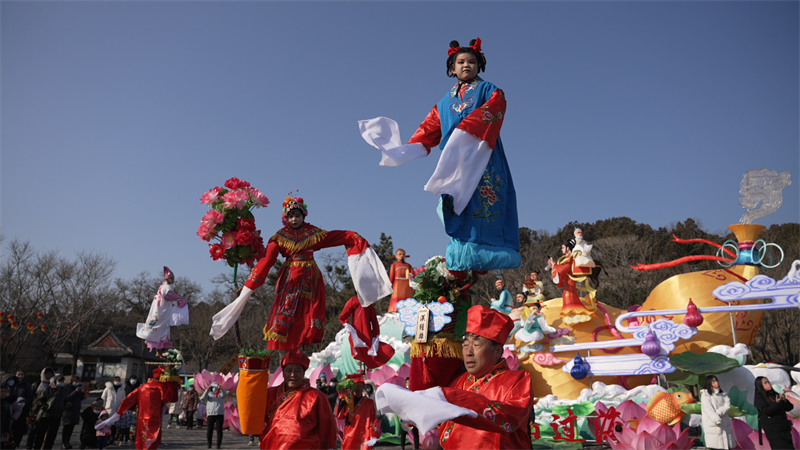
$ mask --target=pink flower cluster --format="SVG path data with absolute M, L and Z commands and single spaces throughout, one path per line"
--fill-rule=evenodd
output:
M 664 450 L 690 450 L 695 439 L 688 437 L 688 428 L 682 431 L 680 422 L 673 426 L 662 424 L 646 416 L 646 408 L 629 400 L 620 404 L 616 409 L 619 415 L 615 422 L 623 425 L 620 432 L 616 430 L 613 422 L 609 424 L 600 424 L 605 428 L 611 425 L 610 430 L 615 438 L 610 439 L 608 443 L 613 450 L 634 450 L 641 449 Z M 607 411 L 606 406 L 599 401 L 595 405 L 596 410 L 601 415 Z M 591 430 L 595 430 L 595 418 L 589 418 L 589 426 Z M 635 429 L 628 424 L 634 422 L 641 420 Z
M 207 242 L 217 238 L 219 243 L 209 244 L 209 254 L 214 261 L 227 260 L 229 265 L 244 264 L 251 265 L 266 254 L 266 249 L 260 231 L 256 229 L 255 223 L 251 210 L 255 208 L 266 207 L 269 203 L 268 198 L 258 190 L 250 186 L 250 183 L 234 177 L 227 180 L 224 184 L 225 188 L 215 187 L 201 196 L 200 201 L 211 208 L 202 218 L 196 234 L 203 240 Z

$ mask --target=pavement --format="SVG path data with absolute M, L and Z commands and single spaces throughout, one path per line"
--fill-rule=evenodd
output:
M 162 442 L 158 448 L 163 450 L 182 449 L 207 449 L 207 427 L 189 429 L 184 426 L 177 427 L 173 424 L 170 428 L 166 428 L 170 416 L 166 414 L 163 424 Z M 255 446 L 248 446 L 250 436 L 244 436 L 232 430 L 223 430 L 223 436 L 221 449 L 225 450 L 240 449 L 258 449 L 258 438 L 256 438 Z M 77 450 L 79 446 L 79 435 L 80 425 L 78 425 L 73 432 L 70 443 Z M 115 445 L 108 447 L 107 450 L 119 449 L 124 450 L 131 450 L 135 448 L 134 443 L 130 442 L 119 447 Z M 380 445 L 375 447 L 383 449 L 400 449 L 400 446 L 386 446 Z M 60 434 L 56 440 L 54 448 L 59 449 L 61 441 Z M 216 429 L 212 439 L 213 448 L 216 449 Z M 407 445 L 406 450 L 413 450 L 413 445 Z

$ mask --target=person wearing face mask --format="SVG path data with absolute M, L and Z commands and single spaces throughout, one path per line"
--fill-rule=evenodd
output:
M 0 384 L 4 384 L 9 390 L 9 398 L 13 401 L 19 397 L 19 391 L 18 380 L 14 373 L 8 373 L 2 377 L 2 381 L 0 381 Z
M 17 379 L 16 385 L 17 387 L 17 393 L 18 397 L 23 397 L 25 400 L 25 408 L 22 413 L 22 417 L 27 417 L 32 403 L 34 398 L 33 391 L 31 384 L 27 380 L 24 372 L 20 370 L 21 371 L 17 371 L 15 375 Z
M 126 396 L 125 388 L 122 384 L 120 377 L 114 377 L 113 382 L 106 382 L 106 387 L 101 395 L 101 398 L 104 402 L 104 410 L 113 412 L 117 410 Z M 112 435 L 108 442 L 112 442 L 116 434 L 118 427 L 115 425 L 112 426 Z
M 33 411 L 34 406 L 39 395 L 50 385 L 50 381 L 55 375 L 54 370 L 50 367 L 44 367 L 40 373 L 40 381 L 37 385 L 35 391 L 32 391 L 31 400 L 28 405 L 29 411 L 25 414 L 33 419 L 34 419 L 27 438 L 26 448 L 30 449 L 34 447 L 36 437 L 39 435 L 39 421 L 36 420 L 37 413 Z
M 92 448 L 96 448 L 97 443 L 96 438 L 96 431 L 94 427 L 99 417 L 99 413 L 103 411 L 103 401 L 99 399 L 92 403 L 89 407 L 85 408 L 81 413 L 81 417 L 83 422 L 80 434 L 80 449 Z
M 36 427 L 36 433 L 34 443 L 34 448 L 42 448 L 51 449 L 58 434 L 61 418 L 67 406 L 69 394 L 74 390 L 66 388 L 66 381 L 65 376 L 61 375 L 53 378 L 49 386 L 39 394 L 34 402 L 32 413 L 38 423 Z
M 22 413 L 26 406 L 27 400 L 23 397 L 18 397 L 15 402 L 10 403 L 11 419 L 11 435 L 7 448 L 15 448 L 20 445 L 22 438 L 27 430 L 27 424 L 25 418 L 26 418 Z
M 82 385 L 80 382 L 80 378 L 76 376 L 72 376 L 70 386 L 68 387 L 71 391 L 68 396 L 68 406 L 64 411 L 62 415 L 62 449 L 68 449 L 72 448 L 69 442 L 75 426 L 80 423 L 81 402 L 86 396 Z
M 138 381 L 138 376 L 136 375 L 131 375 L 125 384 L 125 392 L 126 396 L 128 395 L 139 386 Z

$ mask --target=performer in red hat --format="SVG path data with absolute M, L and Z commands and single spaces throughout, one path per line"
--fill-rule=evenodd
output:
M 458 377 L 442 390 L 447 402 L 474 411 L 478 417 L 463 416 L 442 423 L 439 428 L 440 443 L 445 450 L 470 448 L 493 449 L 519 449 L 532 447 L 527 427 L 532 405 L 530 374 L 526 371 L 510 370 L 503 356 L 503 347 L 513 327 L 513 321 L 506 315 L 481 305 L 475 305 L 468 310 L 467 332 L 463 345 L 463 358 L 467 372 Z
M 376 440 L 372 440 L 375 436 L 375 430 L 377 419 L 374 401 L 363 395 L 365 384 L 365 380 L 363 374 L 358 373 L 348 375 L 347 378 L 352 379 L 355 383 L 355 388 L 353 394 L 353 407 L 351 411 L 342 399 L 337 406 L 337 418 L 345 420 L 344 434 L 341 446 L 341 450 L 370 450 Z
M 336 449 L 336 423 L 326 396 L 318 390 L 311 387 L 304 375 L 309 365 L 309 359 L 297 350 L 287 352 L 281 363 L 284 381 L 281 385 L 269 388 L 267 394 L 267 410 L 265 418 L 266 425 L 260 437 L 260 449 Z
M 154 450 L 158 448 L 162 438 L 163 408 L 166 404 L 176 402 L 178 398 L 179 383 L 175 381 L 166 381 L 163 368 L 159 367 L 153 371 L 153 378 L 127 395 L 114 415 L 109 419 L 111 423 L 115 422 L 127 411 L 138 404 L 138 415 L 135 440 L 136 450 Z
M 387 363 L 394 354 L 394 349 L 391 345 L 379 341 L 380 329 L 376 313 L 373 304 L 366 307 L 361 305 L 357 296 L 353 296 L 345 305 L 339 317 L 340 322 L 344 325 L 349 322 L 353 325 L 349 329 L 349 338 L 353 357 L 364 364 L 369 369 L 375 369 Z M 350 315 L 354 316 L 351 323 L 350 319 Z

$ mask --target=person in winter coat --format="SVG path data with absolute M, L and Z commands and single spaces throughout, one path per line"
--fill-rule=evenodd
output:
M 756 378 L 755 383 L 754 406 L 758 411 L 759 433 L 759 444 L 763 443 L 761 435 L 762 428 L 766 436 L 772 449 L 789 449 L 794 448 L 791 432 L 792 426 L 791 422 L 788 420 L 786 412 L 793 409 L 791 402 L 787 400 L 785 394 L 778 394 L 773 389 L 770 382 L 766 377 L 761 376 Z
M 180 428 L 179 417 L 182 412 L 182 405 L 184 401 L 185 397 L 186 389 L 183 387 L 181 387 L 178 392 L 178 397 L 177 401 L 168 405 L 168 412 L 170 416 L 169 422 L 166 428 L 170 428 L 173 420 L 174 420 L 176 424 L 176 428 Z
M 709 450 L 714 449 L 731 449 L 735 444 L 732 427 L 731 418 L 727 415 L 730 408 L 730 400 L 728 396 L 720 387 L 718 378 L 714 375 L 710 375 L 706 377 L 705 389 L 701 391 L 701 401 L 702 423 L 704 433 L 705 445 Z
M 11 417 L 12 416 L 11 409 L 11 403 L 8 397 L 9 395 L 9 389 L 7 385 L 3 384 L 0 387 L 0 445 L 4 448 L 6 447 L 11 439 L 11 426 L 12 422 Z
M 138 378 L 138 376 L 134 374 L 129 377 L 125 384 L 125 392 L 126 396 L 128 395 L 134 390 L 139 387 Z
M 18 380 L 14 374 L 7 374 L 2 377 L 2 380 L 0 380 L 0 384 L 4 385 L 8 388 L 9 392 L 8 398 L 11 402 L 15 402 L 19 395 L 19 391 Z
M 193 420 L 194 415 L 197 410 L 198 402 L 199 404 L 199 397 L 197 391 L 194 389 L 194 385 L 190 385 L 189 388 L 185 394 L 183 403 L 182 407 L 186 414 L 187 429 L 192 429 L 194 425 Z
M 126 396 L 125 388 L 122 384 L 120 377 L 114 377 L 113 382 L 106 382 L 106 387 L 101 395 L 101 398 L 104 402 L 104 409 L 107 411 L 111 411 L 112 414 L 117 411 L 122 402 Z M 111 428 L 112 432 L 108 442 L 112 442 L 116 435 L 118 427 L 112 424 Z
M 32 399 L 28 407 L 27 415 L 35 419 L 36 415 L 33 411 L 33 408 L 39 395 L 48 387 L 55 374 L 54 370 L 50 367 L 44 367 L 40 374 L 40 380 L 34 391 L 32 386 Z M 25 448 L 30 449 L 34 446 L 36 437 L 39 433 L 39 425 L 38 421 L 34 420 L 30 428 Z
M 93 404 L 86 408 L 81 413 L 81 418 L 83 422 L 80 434 L 81 449 L 92 448 L 96 448 L 97 444 L 96 435 L 96 431 L 94 427 L 99 417 L 99 415 L 103 410 L 103 401 L 99 399 L 91 403 Z
M 211 448 L 214 428 L 217 427 L 217 449 L 221 449 L 223 423 L 225 414 L 224 401 L 227 394 L 226 390 L 220 386 L 217 382 L 213 382 L 203 393 L 201 399 L 206 402 L 207 426 L 207 438 L 208 448 Z
M 14 403 L 11 403 L 11 438 L 9 442 L 13 442 L 13 445 L 8 445 L 8 448 L 15 448 L 21 445 L 21 441 L 24 435 L 27 431 L 27 426 L 26 417 L 22 412 L 27 409 L 27 400 L 23 397 L 18 397 Z
M 68 406 L 64 411 L 62 415 L 62 449 L 68 449 L 72 448 L 69 442 L 75 426 L 80 423 L 81 402 L 86 396 L 79 377 L 73 376 L 71 380 L 71 386 L 67 389 L 72 389 L 68 396 Z
M 67 409 L 68 397 L 73 390 L 66 387 L 65 376 L 54 377 L 49 387 L 39 393 L 35 401 L 32 410 L 34 416 L 37 423 L 34 444 L 34 448 L 42 448 L 51 449 L 58 434 L 60 422 L 65 409 Z
M 27 417 L 29 411 L 33 401 L 34 400 L 33 389 L 30 383 L 26 379 L 25 373 L 21 370 L 16 372 L 18 396 L 25 398 L 26 407 L 27 409 L 23 410 L 22 416 Z

